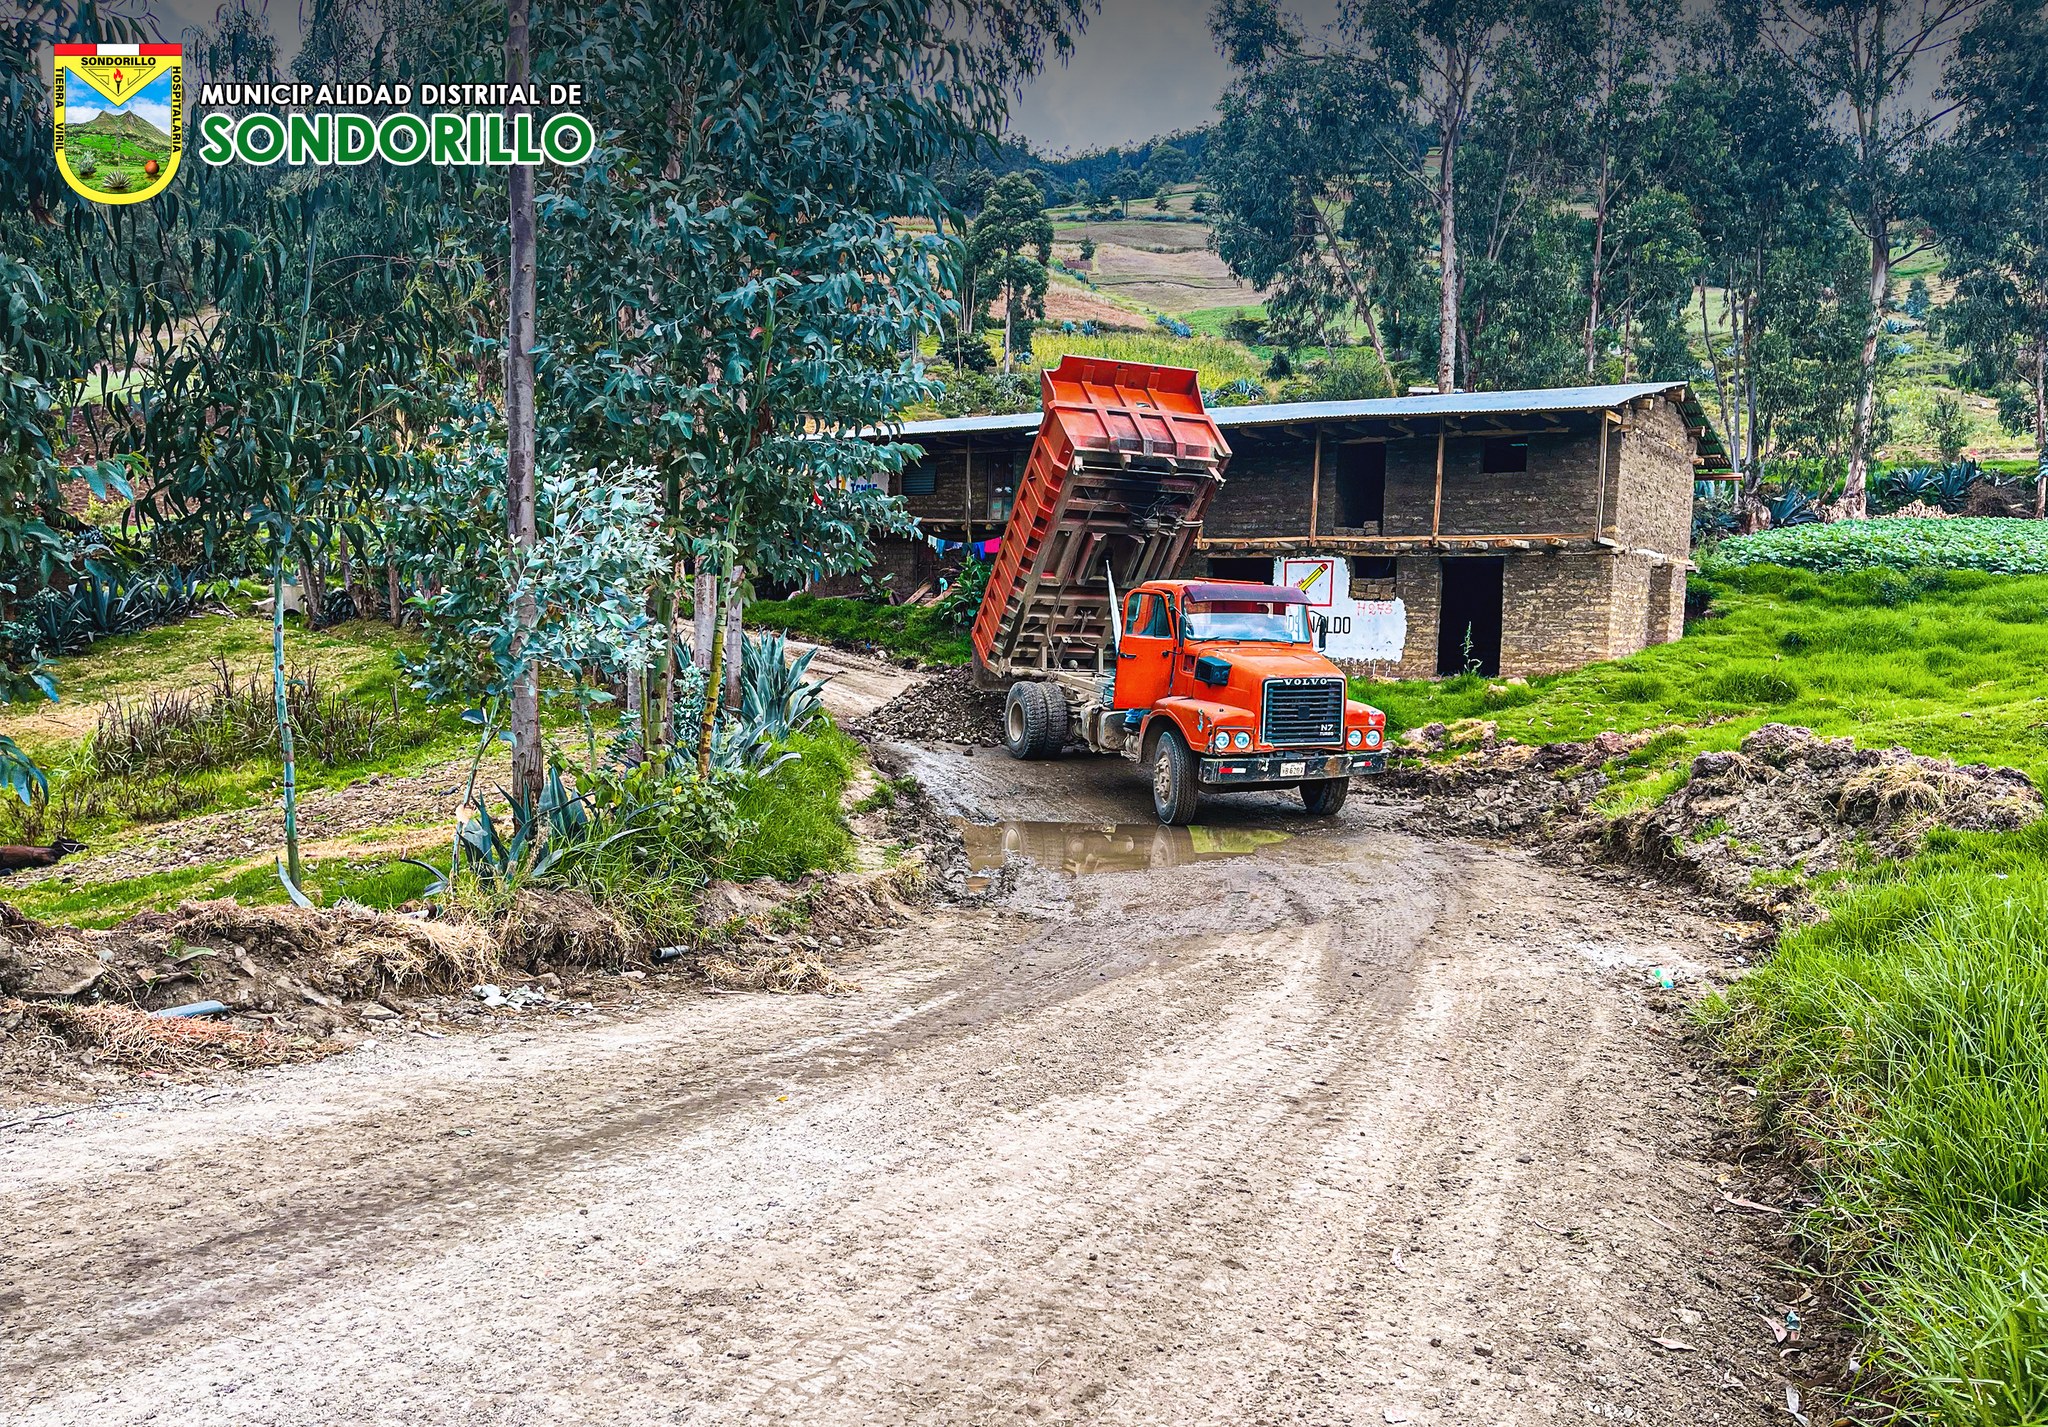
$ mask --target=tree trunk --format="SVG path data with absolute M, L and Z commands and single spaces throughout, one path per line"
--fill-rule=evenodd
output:
M 2034 378 L 2035 396 L 2034 432 L 2037 444 L 2037 473 L 2034 509 L 2034 519 L 2048 518 L 2048 332 L 2043 332 L 2036 349 Z
M 517 561 L 535 545 L 535 380 L 533 350 L 537 343 L 535 180 L 531 165 L 513 165 L 508 168 L 509 226 L 508 307 L 505 408 L 507 424 L 507 527 Z M 525 653 L 526 637 L 538 617 L 530 591 L 517 597 L 512 655 L 516 670 L 510 697 L 514 784 L 537 798 L 542 783 L 537 670 Z M 530 0 L 509 0 L 506 48 L 506 82 L 523 86 L 530 78 Z M 508 107 L 504 120 L 510 130 L 517 108 Z
M 395 628 L 403 626 L 403 610 L 397 563 L 387 558 L 385 569 L 387 589 L 387 613 L 389 621 Z
M 714 616 L 710 619 L 709 650 L 700 719 L 697 754 L 699 777 L 708 777 L 711 765 L 712 746 L 715 736 L 720 692 L 723 676 L 725 621 Z M 718 579 L 711 576 L 709 590 L 711 598 L 698 606 L 700 611 L 717 609 Z M 700 598 L 706 586 L 699 584 Z
M 1860 356 L 1860 375 L 1845 488 L 1835 508 L 1838 518 L 1861 519 L 1867 514 L 1867 479 L 1875 421 L 1877 352 L 1883 326 L 1885 301 L 1888 296 L 1890 264 L 1888 219 L 1880 212 L 1869 214 L 1867 236 L 1871 243 L 1869 298 L 1871 306 Z
M 723 697 L 725 708 L 737 715 L 741 708 L 741 680 L 744 650 L 742 629 L 744 569 L 736 564 L 726 584 L 724 619 L 725 646 L 727 651 L 726 666 L 723 672 Z
M 1459 328 L 1459 288 L 1455 199 L 1455 164 L 1456 130 L 1452 123 L 1443 124 L 1438 192 L 1440 265 L 1442 274 L 1440 305 L 1440 344 L 1437 381 L 1439 391 L 1445 393 L 1455 390 Z
M 720 607 L 721 578 L 711 571 L 707 561 L 700 561 L 693 588 L 693 631 L 692 664 L 699 669 L 709 670 L 716 612 Z
M 310 556 L 301 560 L 299 569 L 302 599 L 305 607 L 306 627 L 310 630 L 320 626 L 324 609 L 324 591 L 318 559 Z
M 1610 200 L 1607 156 L 1603 154 L 1600 182 L 1596 197 L 1596 208 L 1592 244 L 1589 289 L 1589 310 L 1585 339 L 1586 372 L 1589 378 L 1595 375 L 1597 338 L 1603 290 L 1603 260 L 1604 230 Z
M 1006 376 L 1012 372 L 1012 347 L 1014 326 L 1015 290 L 1006 288 L 1005 293 L 1004 354 L 1003 369 Z
M 274 712 L 279 734 L 282 802 L 286 851 L 286 873 L 293 891 L 297 892 L 303 880 L 303 872 L 297 822 L 295 748 L 289 707 L 284 648 L 284 558 L 281 550 L 273 559 L 273 688 Z

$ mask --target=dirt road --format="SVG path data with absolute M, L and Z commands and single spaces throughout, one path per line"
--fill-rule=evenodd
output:
M 0 1135 L 0 1417 L 11 1423 L 1246 1423 L 1765 1422 L 1783 1398 L 1760 1308 L 1781 1292 L 1718 1206 L 1712 1100 L 1671 1046 L 1683 1022 L 1645 1005 L 1646 966 L 1709 972 L 1716 931 L 1651 893 L 1588 883 L 1519 854 L 1411 839 L 1391 811 L 1356 805 L 1321 831 L 1269 800 L 1221 806 L 1196 834 L 1138 827 L 1143 789 L 1084 765 L 1027 770 L 986 754 L 920 756 L 925 779 L 970 812 L 1009 801 L 1014 780 L 1045 778 L 1027 811 L 1064 818 L 975 834 L 980 862 L 1018 852 L 989 905 L 942 908 L 868 955 L 847 998 L 683 995 L 603 1026 L 510 1023 L 498 1036 L 397 1043 L 154 1105 L 111 1106 Z

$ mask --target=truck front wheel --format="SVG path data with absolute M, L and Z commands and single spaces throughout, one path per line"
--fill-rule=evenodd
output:
M 1184 826 L 1195 818 L 1199 795 L 1198 768 L 1194 757 L 1178 734 L 1169 730 L 1161 735 L 1155 748 L 1152 779 L 1155 810 L 1160 823 L 1170 826 Z
M 1305 808 L 1310 815 L 1322 817 L 1333 816 L 1344 806 L 1349 788 L 1349 778 L 1335 778 L 1319 780 L 1305 781 L 1300 785 L 1300 792 Z

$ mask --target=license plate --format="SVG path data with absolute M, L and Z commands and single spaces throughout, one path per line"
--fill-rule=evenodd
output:
M 1284 778 L 1305 776 L 1306 766 L 1305 762 L 1297 761 L 1295 762 L 1283 762 L 1280 766 L 1279 776 Z

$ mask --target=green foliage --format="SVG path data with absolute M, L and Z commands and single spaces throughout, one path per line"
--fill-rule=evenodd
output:
M 1182 338 L 1146 333 L 1109 332 L 1094 336 L 1043 331 L 1034 335 L 1032 351 L 1033 364 L 1046 368 L 1054 367 L 1060 358 L 1068 354 L 1196 369 L 1203 389 L 1226 387 L 1237 380 L 1259 381 L 1262 374 L 1256 358 L 1242 346 L 1222 339 L 1197 336 Z
M 1780 565 L 1820 571 L 1842 571 L 1877 568 L 1907 571 L 1922 569 L 1980 570 L 2008 574 L 2048 573 L 2048 536 L 2036 522 L 1994 518 L 1920 519 L 1887 518 L 1780 529 L 1727 539 L 1715 547 L 1711 560 L 1713 569 L 1735 569 L 1752 565 Z
M 1971 434 L 1971 423 L 1960 399 L 1954 392 L 1944 390 L 1934 395 L 1928 425 L 1944 462 L 1956 463 Z
M 792 657 L 784 634 L 761 634 L 745 636 L 742 667 L 742 720 L 747 727 L 765 734 L 772 742 L 780 743 L 822 716 L 825 681 L 805 678 L 816 650 L 808 650 Z
M 747 621 L 760 627 L 779 630 L 810 640 L 858 650 L 876 650 L 892 656 L 914 659 L 922 665 L 964 665 L 969 659 L 969 644 L 955 613 L 942 611 L 936 606 L 889 605 L 868 601 L 797 594 L 784 601 L 759 601 L 747 607 Z

